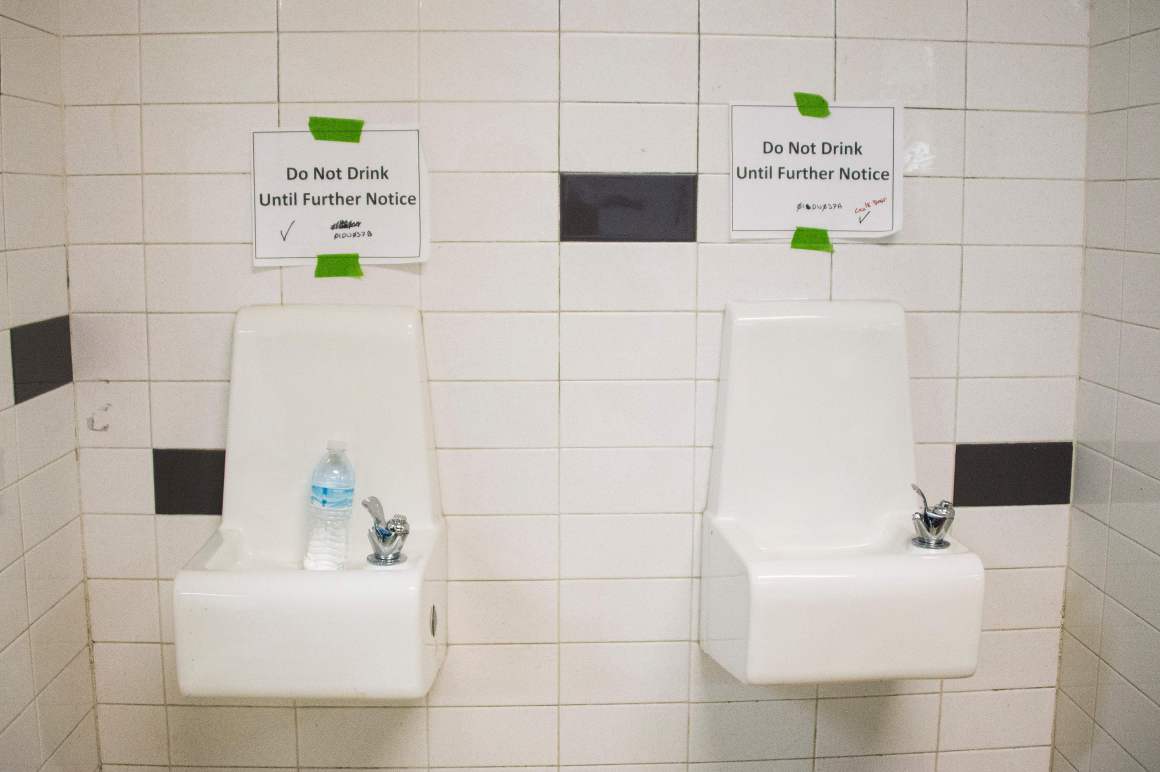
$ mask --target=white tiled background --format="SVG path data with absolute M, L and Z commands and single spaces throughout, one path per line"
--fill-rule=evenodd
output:
M 989 566 L 982 668 L 973 679 L 799 689 L 741 689 L 696 649 L 696 522 L 707 484 L 721 311 L 727 299 L 888 297 L 908 308 L 920 482 L 936 497 L 951 490 L 954 443 L 1073 439 L 1086 207 L 1088 244 L 1124 231 L 1099 217 L 1114 208 L 1146 242 L 1158 193 L 1135 182 L 1087 185 L 1084 162 L 1127 168 L 1112 142 L 1084 142 L 1112 114 L 1154 178 L 1155 116 L 1122 108 L 1158 102 L 1158 0 L 1121 0 L 1097 6 L 1089 99 L 1088 6 L 1077 0 L 63 0 L 58 18 L 53 0 L 9 0 L 0 7 L 30 27 L 59 33 L 67 223 L 68 268 L 85 549 L 102 763 L 107 767 L 464 767 L 650 765 L 776 770 L 1044 770 L 1049 764 L 1067 540 L 1067 507 L 963 510 L 958 532 Z M 426 704 L 365 708 L 301 703 L 192 705 L 175 691 L 168 601 L 173 573 L 216 525 L 214 517 L 154 516 L 150 447 L 223 448 L 230 322 L 239 305 L 276 302 L 380 302 L 423 308 L 444 502 L 450 530 L 450 655 Z M 314 280 L 309 269 L 251 269 L 248 130 L 272 125 L 301 126 L 312 113 L 421 125 L 436 199 L 433 260 L 423 268 L 369 269 L 364 280 Z M 898 99 L 908 107 L 907 227 L 887 245 L 840 245 L 833 256 L 727 242 L 727 103 L 786 99 L 795 88 L 847 101 Z M 558 244 L 558 171 L 700 173 L 699 244 Z M 46 87 L 35 56 L 3 74 Z M 44 230 L 38 206 L 20 214 L 18 239 Z M 1128 42 L 1124 18 L 1142 33 Z M 27 156 L 51 159 L 38 143 Z
M 97 767 L 97 739 L 85 596 L 74 415 L 74 387 L 69 384 L 14 405 L 10 329 L 70 313 L 66 268 L 65 158 L 62 125 L 59 18 L 54 3 L 4 1 L 0 5 L 0 222 L 3 250 L 0 254 L 0 770 L 88 771 Z
M 1075 479 L 1067 578 L 1067 610 L 1064 627 L 1055 741 L 1060 771 L 1160 770 L 1160 548 L 1160 228 L 1160 3 L 1099 2 L 1092 8 L 1087 187 L 1087 219 Z

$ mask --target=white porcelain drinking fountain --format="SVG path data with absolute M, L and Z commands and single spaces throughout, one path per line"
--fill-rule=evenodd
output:
M 220 529 L 176 576 L 174 606 L 177 669 L 180 691 L 191 696 L 405 699 L 426 695 L 442 662 L 446 646 L 446 538 L 438 491 L 420 317 L 414 309 L 366 306 L 268 306 L 241 309 L 235 322 L 229 408 L 223 513 Z M 370 515 L 356 503 L 349 531 L 345 568 L 333 572 L 301 569 L 307 538 L 311 469 L 331 438 L 345 439 L 356 471 L 355 502 L 375 495 L 389 513 L 404 514 L 410 525 L 402 562 L 375 566 L 368 562 Z
M 946 503 L 929 510 L 912 489 L 915 473 L 903 309 L 889 302 L 801 302 L 733 303 L 726 312 L 709 502 L 704 517 L 700 646 L 740 681 L 756 685 L 969 676 L 977 667 L 984 575 L 980 559 L 959 543 L 942 538 L 954 512 Z

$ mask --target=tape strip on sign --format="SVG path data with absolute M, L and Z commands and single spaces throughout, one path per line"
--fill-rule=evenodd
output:
M 340 277 L 360 277 L 364 275 L 359 262 L 359 255 L 355 253 L 347 254 L 322 254 L 318 255 L 314 274 L 315 278 Z
M 827 100 L 818 94 L 806 92 L 794 92 L 794 97 L 797 108 L 802 116 L 810 117 L 823 118 L 829 116 L 830 112 Z
M 314 140 L 359 143 L 364 123 L 363 119 L 356 119 L 310 116 L 308 122 L 309 129 Z
M 799 227 L 795 229 L 790 245 L 790 248 L 829 252 L 834 251 L 826 229 Z

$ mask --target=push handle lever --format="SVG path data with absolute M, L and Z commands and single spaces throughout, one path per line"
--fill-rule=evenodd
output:
M 370 514 L 374 522 L 368 533 L 368 540 L 373 550 L 367 557 L 368 564 L 380 566 L 393 565 L 404 562 L 407 558 L 402 553 L 403 547 L 409 532 L 409 523 L 404 515 L 397 514 L 387 519 L 380 501 L 372 495 L 361 502 Z
M 949 500 L 943 499 L 935 507 L 931 508 L 924 493 L 918 485 L 912 483 L 911 487 L 920 496 L 922 503 L 921 510 L 914 513 L 912 517 L 916 535 L 911 541 L 916 546 L 928 549 L 943 549 L 949 546 L 950 542 L 945 538 L 949 532 L 955 516 L 955 511 L 953 505 Z

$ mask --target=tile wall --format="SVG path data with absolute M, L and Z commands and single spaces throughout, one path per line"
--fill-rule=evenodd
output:
M 1142 772 L 1160 768 L 1160 564 L 1160 216 L 1160 2 L 1099 2 L 1092 6 L 1087 184 L 1087 219 L 1075 477 L 1060 680 L 1054 735 L 1059 770 Z
M 0 769 L 9 772 L 90 772 L 98 767 L 97 740 L 84 585 L 83 546 L 79 498 L 66 267 L 65 185 L 62 116 L 60 16 L 54 3 L 4 1 L 0 3 L 0 233 L 4 250 L 0 254 Z
M 1067 539 L 1067 445 L 1073 440 L 1084 236 L 1088 15 L 1085 3 L 1045 0 L 285 0 L 65 0 L 61 26 L 70 285 L 81 487 L 102 760 L 106 770 L 208 767 L 582 768 L 760 770 L 1046 770 L 1050 761 Z M 242 304 L 390 302 L 423 308 L 443 500 L 450 530 L 449 659 L 426 702 L 386 706 L 183 699 L 174 686 L 170 597 L 174 572 L 217 525 L 232 313 Z M 729 299 L 894 298 L 908 309 L 919 480 L 933 497 L 962 493 L 978 506 L 962 509 L 958 534 L 984 557 L 989 576 L 981 668 L 973 679 L 797 688 L 742 688 L 700 653 L 695 642 L 698 514 L 705 504 L 722 310 Z M 421 126 L 435 200 L 432 260 L 421 268 L 370 268 L 362 280 L 314 280 L 310 270 L 250 268 L 249 130 L 276 125 L 302 127 L 311 113 Z M 728 242 L 728 102 L 786 100 L 796 88 L 844 101 L 897 99 L 907 106 L 906 228 L 886 244 L 839 244 L 834 255 Z M 697 206 L 683 229 L 594 231 L 568 215 L 567 194 L 640 174 L 672 176 L 665 184 L 622 183 Z M 1016 495 L 1001 488 L 968 494 L 974 470 L 998 463 L 987 447 L 1021 460 L 1054 446 L 1044 482 Z M 971 456 L 956 475 L 956 452 Z

